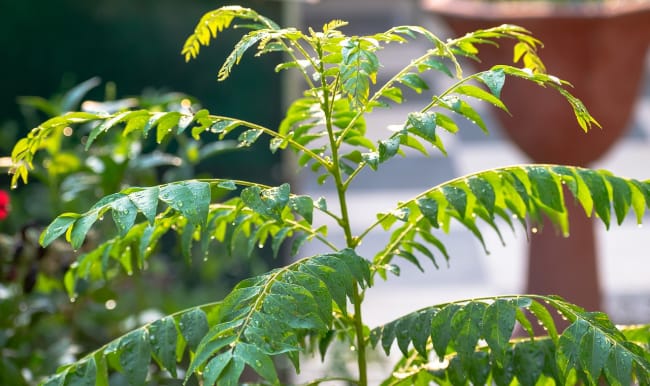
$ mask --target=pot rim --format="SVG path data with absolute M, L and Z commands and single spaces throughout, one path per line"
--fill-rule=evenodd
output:
M 650 13 L 650 0 L 613 0 L 601 2 L 561 4 L 542 0 L 524 1 L 507 1 L 487 2 L 483 0 L 420 0 L 420 5 L 423 10 L 431 13 L 461 18 L 478 18 L 486 20 L 495 20 L 507 18 L 529 18 L 533 19 L 550 17 L 567 18 L 585 17 L 590 18 L 607 18 L 618 17 L 633 13 L 642 12 Z

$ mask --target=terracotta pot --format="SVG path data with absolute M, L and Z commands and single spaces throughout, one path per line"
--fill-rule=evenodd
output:
M 442 18 L 457 36 L 476 30 L 506 23 L 524 26 L 545 44 L 539 53 L 549 72 L 572 83 L 574 87 L 572 93 L 580 99 L 602 126 L 602 130 L 597 129 L 585 134 L 578 125 L 569 104 L 555 90 L 542 88 L 521 79 L 507 79 L 502 96 L 513 117 L 501 112 L 495 112 L 508 137 L 535 162 L 585 166 L 601 157 L 626 130 L 639 94 L 647 48 L 650 41 L 650 1 L 622 1 L 623 5 L 611 5 L 620 2 L 565 5 L 555 5 L 543 2 L 493 3 L 465 0 L 420 0 L 423 9 Z M 589 309 L 601 308 L 601 299 L 597 271 L 597 259 L 592 224 L 580 210 L 571 209 L 570 214 L 571 237 L 567 239 L 558 236 L 550 225 L 531 237 L 527 291 L 534 293 L 557 293 Z M 512 63 L 512 41 L 501 41 L 499 47 L 481 45 L 479 69 L 485 69 L 495 64 Z

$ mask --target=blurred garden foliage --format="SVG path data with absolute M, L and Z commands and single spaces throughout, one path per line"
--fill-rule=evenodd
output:
M 227 142 L 206 145 L 179 137 L 158 145 L 154 139 L 132 139 L 117 133 L 87 153 L 82 142 L 88 131 L 69 128 L 52 137 L 36 163 L 30 184 L 11 191 L 8 174 L 0 180 L 0 385 L 33 384 L 64 363 L 146 321 L 192 305 L 203 303 L 228 289 L 242 277 L 263 272 L 275 263 L 264 250 L 256 258 L 210 261 L 199 266 L 187 264 L 173 244 L 163 242 L 160 258 L 154 259 L 146 272 L 116 279 L 110 289 L 101 282 L 82 287 L 77 300 L 71 303 L 63 290 L 63 275 L 78 253 L 92 247 L 92 241 L 75 251 L 62 241 L 41 249 L 37 239 L 44 226 L 61 211 L 78 211 L 91 205 L 99 198 L 127 186 L 149 185 L 210 174 L 230 178 L 243 177 L 269 183 L 278 182 L 279 159 L 255 147 L 235 155 L 229 151 L 235 144 Z M 210 55 L 187 66 L 177 50 L 205 6 L 203 1 L 188 3 L 174 0 L 152 1 L 102 1 L 90 3 L 77 0 L 55 2 L 39 1 L 1 3 L 0 12 L 8 16 L 0 28 L 8 58 L 0 74 L 4 91 L 0 97 L 0 156 L 7 161 L 13 144 L 39 122 L 68 111 L 115 111 L 128 107 L 183 111 L 207 107 L 225 114 L 245 116 L 254 114 L 242 100 L 250 99 L 252 93 L 281 89 L 279 78 L 268 76 L 280 58 L 272 55 L 251 65 L 225 87 L 216 88 L 216 82 L 206 82 L 215 72 Z M 273 126 L 281 119 L 280 101 L 255 107 L 255 118 Z M 265 11 L 279 18 L 282 7 L 275 5 Z M 172 92 L 181 88 L 191 95 Z M 166 66 L 157 65 L 162 57 Z M 221 55 L 217 48 L 212 57 Z

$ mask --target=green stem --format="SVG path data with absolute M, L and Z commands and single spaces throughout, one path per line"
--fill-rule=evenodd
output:
M 241 126 L 247 127 L 252 129 L 259 130 L 268 135 L 274 138 L 278 138 L 284 140 L 289 144 L 296 149 L 301 151 L 307 154 L 314 160 L 322 165 L 323 167 L 328 168 L 330 164 L 328 161 L 304 146 L 297 142 L 279 133 L 260 125 L 250 122 L 238 119 L 234 119 L 229 117 L 213 115 L 209 115 L 209 118 L 213 120 L 228 120 L 235 121 Z
M 296 228 L 301 230 L 306 233 L 317 239 L 327 246 L 333 251 L 338 251 L 337 246 L 332 243 L 326 238 L 322 236 L 316 232 L 310 227 L 305 226 L 296 221 L 288 220 L 284 220 L 284 222 Z
M 375 259 L 375 265 L 382 265 L 386 263 L 386 257 L 391 255 L 391 251 L 399 245 L 404 237 L 410 233 L 410 232 L 423 217 L 421 214 L 416 221 L 412 223 L 405 227 L 405 229 L 383 250 L 385 251 L 382 255 L 378 255 Z
M 346 187 L 343 181 L 339 163 L 340 157 L 338 151 L 340 145 L 334 133 L 332 119 L 332 110 L 333 106 L 330 97 L 330 88 L 324 75 L 325 69 L 323 65 L 321 48 L 318 44 L 317 51 L 320 58 L 319 71 L 321 75 L 321 85 L 322 95 L 321 108 L 325 115 L 325 123 L 331 149 L 331 154 L 332 158 L 330 167 L 328 168 L 335 181 L 338 198 L 341 212 L 341 218 L 340 225 L 343 229 L 345 236 L 347 248 L 355 248 L 357 244 L 352 234 L 346 196 Z M 368 386 L 367 372 L 366 343 L 364 335 L 364 327 L 361 310 L 362 296 L 360 292 L 358 283 L 354 282 L 353 304 L 354 308 L 354 326 L 356 334 L 356 344 L 359 386 Z M 333 85 L 335 88 L 333 93 L 335 93 L 339 81 L 334 81 Z

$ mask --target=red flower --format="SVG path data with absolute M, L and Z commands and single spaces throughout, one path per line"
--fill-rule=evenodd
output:
M 10 207 L 10 198 L 9 193 L 3 190 L 0 190 L 0 220 L 3 220 L 8 216 Z

